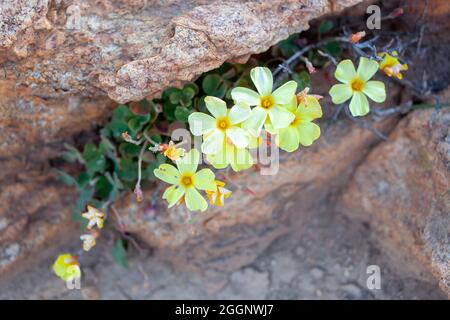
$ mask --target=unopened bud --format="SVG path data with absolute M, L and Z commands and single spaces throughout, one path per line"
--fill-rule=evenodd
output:
M 138 202 L 142 202 L 143 200 L 143 193 L 140 186 L 138 185 L 137 185 L 134 190 L 134 192 L 136 196 L 136 198 Z
M 350 34 L 349 40 L 350 42 L 356 44 L 354 43 L 358 43 L 364 36 L 365 38 L 366 33 L 364 31 L 360 31 L 360 32 L 355 33 L 351 35 Z
M 392 16 L 390 17 L 396 18 L 404 14 L 404 9 L 401 7 L 394 9 L 390 15 Z
M 316 70 L 312 63 L 306 58 L 304 59 L 306 60 L 304 60 L 309 73 L 309 74 L 313 74 L 317 71 Z
M 122 133 L 122 137 L 125 141 L 130 142 L 132 139 L 128 133 L 127 131 L 126 131 Z

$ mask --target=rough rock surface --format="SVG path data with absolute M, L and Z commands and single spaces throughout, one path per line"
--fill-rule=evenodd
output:
M 349 218 L 326 205 L 314 209 L 310 219 L 297 219 L 296 200 L 295 196 L 290 199 L 295 205 L 279 209 L 287 212 L 278 212 L 277 216 L 289 216 L 293 218 L 286 224 L 289 230 L 244 266 L 217 273 L 211 265 L 205 264 L 201 270 L 191 271 L 160 259 L 160 251 L 155 251 L 151 255 L 147 250 L 141 253 L 131 250 L 129 261 L 129 269 L 125 270 L 113 262 L 110 255 L 110 239 L 103 238 L 90 256 L 83 260 L 83 269 L 84 275 L 81 282 L 81 290 L 68 290 L 63 283 L 49 272 L 49 267 L 55 255 L 62 250 L 77 250 L 75 245 L 72 249 L 66 245 L 59 248 L 54 248 L 49 257 L 38 264 L 34 264 L 29 272 L 22 273 L 20 277 L 8 283 L 0 284 L 0 299 L 232 299 L 236 300 L 255 299 L 445 299 L 444 295 L 437 289 L 436 279 L 429 282 L 417 279 L 397 270 L 383 250 L 366 235 L 371 231 L 365 223 Z M 368 276 L 367 269 L 368 265 L 379 265 L 381 270 L 381 289 L 368 289 L 366 283 Z M 178 252 L 183 254 L 187 249 Z
M 57 298 L 77 296 L 80 292 L 68 292 L 48 270 L 59 239 L 65 245 L 57 249 L 79 248 L 79 234 L 71 234 L 69 211 L 73 191 L 63 188 L 49 177 L 47 158 L 58 153 L 62 143 L 81 131 L 92 129 L 109 115 L 114 104 L 107 95 L 121 102 L 155 94 L 168 85 L 177 85 L 228 60 L 245 61 L 250 53 L 263 51 L 289 34 L 307 28 L 308 20 L 324 13 L 341 9 L 359 1 L 156 1 L 138 0 L 116 1 L 19 1 L 12 8 L 3 1 L 0 5 L 0 156 L 0 182 L 2 206 L 0 210 L 0 274 L 25 266 L 38 272 L 23 273 L 23 278 L 1 286 L 0 297 Z M 366 209 L 360 215 L 371 224 L 363 214 L 374 214 L 374 229 L 380 234 L 375 245 L 368 237 L 368 224 L 349 220 L 332 208 L 340 192 L 345 189 L 343 207 L 351 203 L 350 194 L 362 196 L 356 179 L 346 190 L 343 186 L 352 175 L 355 166 L 361 165 L 356 177 L 365 178 L 365 157 L 379 142 L 371 133 L 344 122 L 340 122 L 327 132 L 315 146 L 304 152 L 282 157 L 282 170 L 278 176 L 261 177 L 250 171 L 232 178 L 230 184 L 250 187 L 253 196 L 241 189 L 235 195 L 241 202 L 230 199 L 227 211 L 212 211 L 192 217 L 192 224 L 186 212 L 181 209 L 166 212 L 161 201 L 154 207 L 137 207 L 131 197 L 117 209 L 116 224 L 139 239 L 144 252 L 150 247 L 157 247 L 155 258 L 131 257 L 132 275 L 111 264 L 109 253 L 100 253 L 109 250 L 112 240 L 106 234 L 105 245 L 96 247 L 95 261 L 83 263 L 88 284 L 81 293 L 83 298 L 157 298 L 182 297 L 187 292 L 193 292 L 189 297 L 244 298 L 303 298 L 308 297 L 417 298 L 438 297 L 432 272 L 441 279 L 441 287 L 448 291 L 448 203 L 442 203 L 433 192 L 445 184 L 439 174 L 448 179 L 448 172 L 429 170 L 428 175 L 406 172 L 417 180 L 405 178 L 403 191 L 421 192 L 420 183 L 427 177 L 425 201 L 410 209 L 433 207 L 432 211 L 421 211 L 410 218 L 402 210 L 398 216 L 382 211 L 378 216 Z M 396 141 L 381 144 L 376 150 L 404 139 L 424 146 L 433 162 L 444 163 L 435 146 L 424 142 L 428 134 L 435 138 L 449 124 L 439 122 L 436 131 L 401 127 L 391 135 Z M 365 290 L 365 267 L 373 263 L 382 265 L 388 290 L 377 294 Z M 404 264 L 396 255 L 403 242 L 395 233 L 398 227 L 408 241 L 408 264 L 416 280 L 396 269 Z M 24 258 L 37 251 L 44 262 L 40 265 L 21 264 Z M 377 124 L 386 132 L 392 130 L 397 122 L 396 118 Z M 395 163 L 395 154 L 385 154 L 386 158 Z M 395 232 L 384 233 L 384 223 Z M 392 95 L 391 106 L 401 101 Z M 169 259 L 175 266 L 164 264 L 161 259 Z M 400 153 L 405 161 L 412 161 L 407 154 Z M 281 240 L 270 246 L 273 240 L 286 234 Z M 349 215 L 354 216 L 354 209 L 348 208 Z M 335 232 L 333 222 L 341 226 Z M 418 151 L 408 144 L 407 150 Z M 377 199 L 369 199 L 375 207 Z M 445 71 L 441 64 L 432 64 Z M 50 251 L 40 250 L 47 245 Z M 186 272 L 188 267 L 197 273 Z
M 450 295 L 450 111 L 442 111 L 433 124 L 430 124 L 432 111 L 415 111 L 402 121 L 386 142 L 373 149 L 370 154 L 357 170 L 348 188 L 343 194 L 343 211 L 354 217 L 359 217 L 369 222 L 376 232 L 374 233 L 390 253 L 399 260 L 398 266 L 403 266 L 405 272 L 409 272 L 423 278 L 427 270 L 432 272 L 439 278 L 442 289 Z
M 78 131 L 89 128 L 96 119 L 102 120 L 110 101 L 107 96 L 118 102 L 126 102 L 156 95 L 169 86 L 176 86 L 220 65 L 226 61 L 236 60 L 245 61 L 251 54 L 264 51 L 290 34 L 307 29 L 309 20 L 327 13 L 340 10 L 361 1 L 357 0 L 328 1 L 324 0 L 229 1 L 157 1 L 135 0 L 119 1 L 41 0 L 29 1 L 22 0 L 0 3 L 0 61 L 2 68 L 0 75 L 1 111 L 0 154 L 24 152 L 29 144 L 51 143 L 69 137 Z

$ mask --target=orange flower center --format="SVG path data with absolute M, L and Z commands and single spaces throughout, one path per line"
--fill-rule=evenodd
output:
M 272 96 L 265 96 L 260 98 L 260 106 L 265 109 L 270 109 L 273 105 L 273 101 Z
M 364 82 L 360 79 L 358 78 L 354 78 L 356 79 L 352 80 L 351 85 L 353 91 L 362 91 L 362 90 L 364 86 Z
M 193 185 L 193 181 L 192 177 L 188 176 L 183 176 L 181 179 L 181 184 L 186 188 L 187 188 Z
M 299 114 L 297 113 L 295 113 L 295 117 L 293 121 L 291 122 L 290 126 L 298 126 L 296 125 L 300 122 L 301 118 Z
M 220 130 L 224 131 L 230 127 L 230 122 L 228 117 L 223 117 L 218 119 L 217 119 L 216 123 L 216 127 Z

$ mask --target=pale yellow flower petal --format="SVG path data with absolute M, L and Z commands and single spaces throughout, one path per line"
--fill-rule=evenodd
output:
M 315 119 L 321 118 L 323 114 L 322 109 L 319 102 L 315 97 L 311 96 L 308 96 L 305 98 L 305 102 L 301 103 L 298 107 L 296 111 L 296 112 L 300 114 L 300 118 L 304 121 L 311 121 Z
M 252 109 L 252 111 L 251 115 L 247 120 L 243 122 L 242 127 L 248 130 L 251 134 L 255 136 L 259 136 L 259 134 L 264 123 L 267 117 L 267 111 L 259 107 L 257 107 Z
M 275 104 L 279 105 L 283 105 L 291 103 L 292 100 L 295 96 L 295 92 L 297 88 L 297 83 L 294 81 L 288 81 L 272 93 L 272 97 L 274 101 Z
M 214 191 L 216 188 L 215 180 L 215 176 L 213 172 L 209 169 L 205 168 L 197 172 L 194 177 L 194 185 L 197 189 L 204 190 L 209 190 Z
M 359 63 L 358 69 L 357 72 L 358 76 L 361 80 L 365 82 L 372 78 L 377 71 L 379 67 L 379 64 L 374 60 L 369 59 L 364 57 L 361 57 Z
M 191 150 L 185 154 L 185 156 L 177 160 L 176 162 L 178 169 L 181 174 L 188 173 L 192 173 L 192 174 L 196 172 L 200 158 L 200 154 L 199 153 L 196 149 Z
M 257 89 L 259 94 L 262 96 L 267 96 L 271 94 L 272 92 L 273 83 L 273 79 L 272 72 L 266 67 L 254 67 L 250 72 L 250 76 L 254 84 Z
M 278 134 L 276 137 L 276 144 L 283 150 L 288 152 L 292 152 L 298 149 L 299 145 L 299 138 L 297 129 L 294 127 L 290 126 L 286 128 L 280 129 Z
M 185 201 L 188 209 L 192 211 L 204 211 L 206 210 L 208 206 L 207 202 L 198 191 L 194 188 L 190 188 L 186 190 L 185 195 Z
M 346 84 L 350 82 L 356 75 L 356 71 L 354 65 L 352 61 L 348 59 L 341 61 L 336 68 L 335 74 L 335 78 L 341 82 Z
M 269 116 L 274 129 L 278 129 L 287 127 L 294 120 L 295 116 L 295 115 L 284 108 L 279 106 L 273 106 L 269 111 Z
M 245 103 L 239 103 L 241 104 L 237 104 L 230 109 L 228 116 L 232 125 L 234 125 L 242 122 L 249 118 L 251 114 L 251 109 L 249 105 Z
M 369 81 L 364 85 L 363 92 L 363 93 L 367 95 L 369 98 L 378 103 L 383 103 L 386 99 L 386 92 L 385 85 L 383 82 L 379 81 Z
M 214 130 L 211 134 L 206 137 L 203 142 L 201 148 L 203 153 L 206 154 L 213 154 L 218 153 L 220 149 L 223 145 L 225 142 L 225 134 L 220 130 Z
M 251 155 L 248 150 L 249 149 L 244 148 L 242 149 L 238 149 L 234 147 L 229 147 L 230 151 L 228 151 L 229 153 L 230 163 L 233 170 L 237 172 L 243 170 L 245 170 L 249 168 L 254 164 L 253 159 Z
M 354 117 L 359 116 L 363 116 L 369 113 L 370 110 L 368 101 L 365 95 L 361 92 L 355 92 L 351 101 L 349 107 L 351 113 Z
M 346 84 L 335 84 L 337 85 L 333 85 L 329 92 L 330 95 L 334 104 L 341 104 L 350 99 L 351 98 L 353 93 L 351 88 L 350 85 Z
M 153 171 L 155 176 L 161 180 L 167 183 L 171 184 L 175 184 L 178 182 L 180 175 L 179 171 L 173 165 L 167 164 L 161 164 L 158 168 Z
M 296 127 L 298 131 L 299 142 L 304 146 L 308 146 L 312 145 L 312 143 L 320 137 L 320 128 L 317 124 L 310 122 L 302 122 Z
M 224 144 L 220 151 L 216 154 L 211 154 L 207 155 L 207 160 L 214 168 L 218 169 L 222 169 L 227 167 L 229 163 L 227 159 L 226 152 L 226 144 Z
M 260 97 L 258 93 L 250 89 L 242 87 L 237 87 L 233 89 L 232 88 L 231 95 L 233 100 L 237 103 L 243 102 L 249 105 L 250 106 L 255 106 L 259 105 L 260 101 Z
M 199 136 L 206 133 L 210 132 L 214 129 L 216 124 L 216 120 L 211 116 L 204 113 L 196 112 L 195 112 L 190 115 L 189 114 L 188 121 L 190 130 L 194 136 Z
M 173 186 L 168 187 L 165 191 L 162 197 L 162 198 L 167 200 L 168 202 L 168 208 L 170 208 L 176 204 L 177 204 L 181 197 L 184 195 L 185 191 L 181 186 L 177 185 L 173 185 Z
M 249 138 L 247 133 L 244 129 L 235 126 L 230 128 L 226 130 L 226 135 L 237 148 L 244 148 L 248 146 L 249 142 Z
M 216 118 L 226 116 L 227 112 L 227 107 L 225 101 L 222 100 L 216 97 L 210 96 L 208 96 L 204 99 L 206 107 L 211 114 Z

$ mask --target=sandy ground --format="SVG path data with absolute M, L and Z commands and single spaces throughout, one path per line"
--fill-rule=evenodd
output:
M 53 260 L 46 259 L 33 268 L 21 273 L 13 279 L 0 285 L 0 299 L 191 299 L 445 299 L 444 295 L 438 288 L 436 283 L 429 283 L 402 273 L 370 239 L 370 231 L 367 226 L 340 213 L 323 209 L 305 224 L 298 233 L 295 229 L 276 240 L 252 263 L 229 273 L 211 275 L 210 270 L 203 270 L 196 272 L 177 270 L 170 263 L 165 262 L 151 254 L 132 254 L 128 271 L 120 267 L 111 260 L 106 244 L 100 244 L 91 260 L 84 263 L 84 275 L 80 290 L 67 290 L 63 282 L 52 275 L 49 268 Z M 381 290 L 368 290 L 366 283 L 368 275 L 366 271 L 368 265 L 378 265 L 381 270 Z

